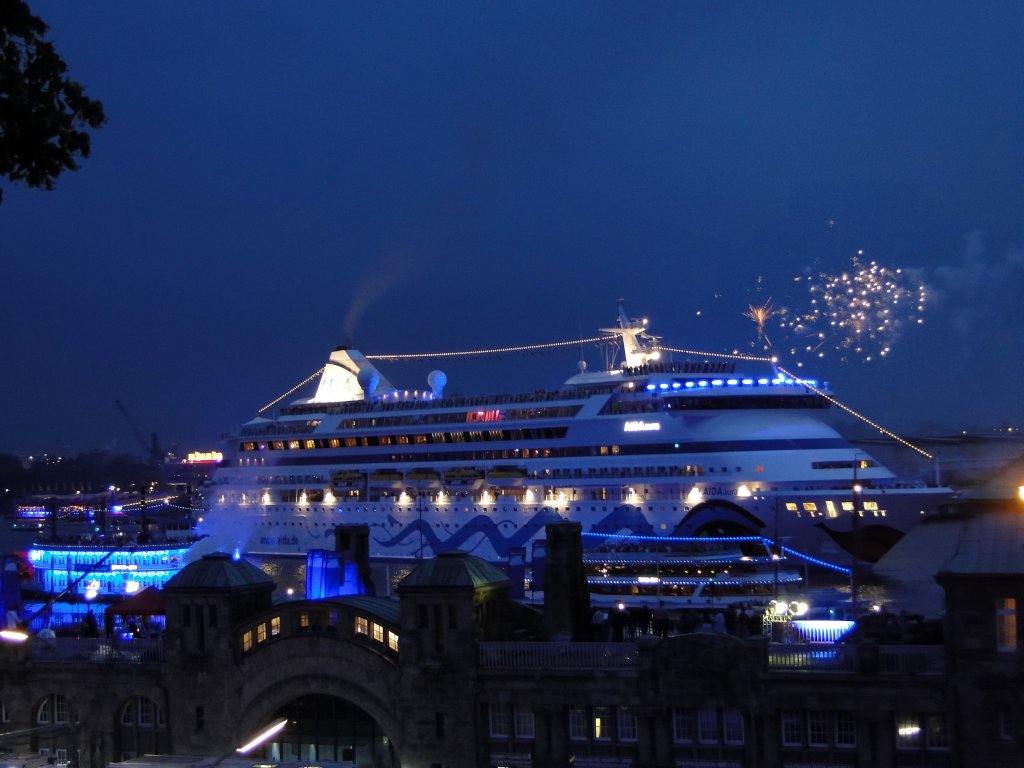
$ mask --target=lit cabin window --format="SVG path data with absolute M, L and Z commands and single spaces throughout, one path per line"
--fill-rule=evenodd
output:
M 996 598 L 996 632 L 997 650 L 1001 652 L 1015 652 L 1017 648 L 1017 627 L 1016 604 L 1015 598 Z
M 804 511 L 811 512 L 811 513 L 816 512 L 817 508 L 816 504 L 812 502 L 804 502 L 802 506 L 803 506 Z
M 368 635 L 369 631 L 368 621 L 366 618 L 357 616 L 355 619 L 355 632 L 359 634 Z
M 787 511 L 798 512 L 798 505 L 792 502 L 788 502 L 784 505 Z

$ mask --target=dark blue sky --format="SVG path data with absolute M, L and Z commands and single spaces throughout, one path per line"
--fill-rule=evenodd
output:
M 0 213 L 4 417 L 0 451 L 140 450 L 113 402 L 120 397 L 141 428 L 185 449 L 215 448 L 221 435 L 318 367 L 336 343 L 353 342 L 367 353 L 452 350 L 579 338 L 612 321 L 618 296 L 672 346 L 755 351 L 755 326 L 741 315 L 751 302 L 796 308 L 810 301 L 795 275 L 843 272 L 855 255 L 906 271 L 930 287 L 924 325 L 906 327 L 887 358 L 868 363 L 833 350 L 809 367 L 844 401 L 897 430 L 985 428 L 1024 424 L 1024 310 L 1024 3 L 1007 2 L 751 3 L 74 3 L 33 1 L 72 72 L 105 107 L 110 123 L 94 135 L 94 155 L 49 194 L 6 185 Z M 452 391 L 495 391 L 554 386 L 575 371 L 576 351 L 557 355 L 509 357 L 487 366 L 446 366 Z M 433 365 L 384 367 L 394 383 L 418 388 Z M 769 330 L 785 361 L 785 332 Z

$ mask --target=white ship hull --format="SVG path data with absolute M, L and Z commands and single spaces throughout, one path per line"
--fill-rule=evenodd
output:
M 732 362 L 656 364 L 642 327 L 620 314 L 620 328 L 607 331 L 621 337 L 626 360 L 622 367 L 597 373 L 582 371 L 557 392 L 447 399 L 443 395 L 444 376 L 434 372 L 430 392 L 397 392 L 359 352 L 337 349 L 325 369 L 315 397 L 291 403 L 274 416 L 254 419 L 233 439 L 225 462 L 204 492 L 207 511 L 200 529 L 209 536 L 194 552 L 217 550 L 264 556 L 304 556 L 309 549 L 334 549 L 333 528 L 340 524 L 366 524 L 370 530 L 370 554 L 373 559 L 399 561 L 459 549 L 501 564 L 519 549 L 528 557 L 548 522 L 561 519 L 581 522 L 584 532 L 639 536 L 758 535 L 815 558 L 849 564 L 848 549 L 869 562 L 951 495 L 947 488 L 903 487 L 889 470 L 852 445 L 818 418 L 828 402 L 814 382 L 789 379 L 776 371 L 760 377 L 734 371 Z

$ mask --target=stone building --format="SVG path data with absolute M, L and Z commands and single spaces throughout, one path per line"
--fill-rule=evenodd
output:
M 945 643 L 923 643 L 924 636 L 874 637 L 852 644 L 771 643 L 767 639 L 700 632 L 613 642 L 586 640 L 586 594 L 570 556 L 547 574 L 551 599 L 543 612 L 513 601 L 505 574 L 473 556 L 455 553 L 422 562 L 398 585 L 398 599 L 366 596 L 273 602 L 273 583 L 259 568 L 223 555 L 210 555 L 184 569 L 166 585 L 166 632 L 162 639 L 124 642 L 69 638 L 0 647 L 0 751 L 22 754 L 47 750 L 56 762 L 91 768 L 126 759 L 145 765 L 144 754 L 223 756 L 276 717 L 290 722 L 253 762 L 461 768 L 484 766 L 643 766 L 673 768 L 764 766 L 937 767 L 1024 765 L 1024 693 L 1019 611 L 1024 592 L 1021 555 L 1024 527 L 1014 509 L 965 518 L 960 547 L 936 578 L 947 594 Z M 575 547 L 580 530 L 557 523 L 548 540 Z

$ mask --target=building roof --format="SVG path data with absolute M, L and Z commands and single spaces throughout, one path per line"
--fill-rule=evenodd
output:
M 995 511 L 977 515 L 966 520 L 954 554 L 939 572 L 945 573 L 985 575 L 1001 575 L 1024 574 L 1024 520 L 1018 504 L 1012 504 L 1004 511 Z
M 476 588 L 488 586 L 508 586 L 510 582 L 503 572 L 482 559 L 460 551 L 440 553 L 434 558 L 423 562 L 399 583 L 398 589 L 435 587 L 450 588 Z
M 393 598 L 362 595 L 350 595 L 336 598 L 332 600 L 348 606 L 392 624 L 398 624 L 400 619 L 400 602 Z
M 256 566 L 244 560 L 236 560 L 229 554 L 220 552 L 204 555 L 201 559 L 186 566 L 178 573 L 166 582 L 164 589 L 195 589 L 228 588 L 233 589 L 258 586 L 273 586 L 273 580 Z

